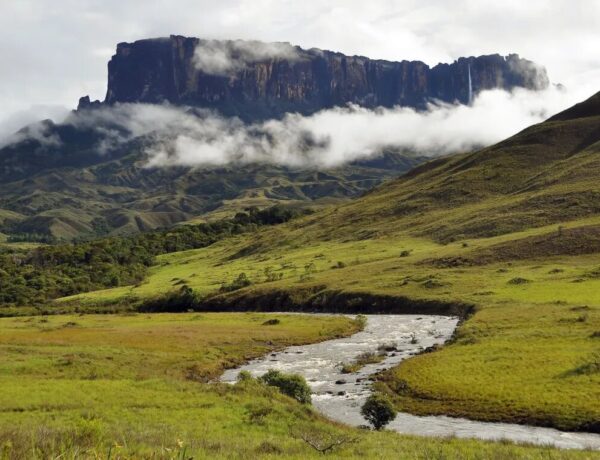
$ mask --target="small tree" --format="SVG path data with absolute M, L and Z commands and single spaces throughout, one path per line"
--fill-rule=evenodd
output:
M 284 374 L 276 370 L 271 369 L 267 373 L 260 377 L 260 380 L 268 385 L 277 387 L 281 392 L 293 398 L 302 403 L 309 404 L 311 403 L 311 390 L 305 379 L 301 376 L 296 374 Z
M 361 408 L 361 413 L 373 426 L 376 430 L 380 430 L 397 416 L 397 412 L 389 398 L 384 395 L 378 394 L 372 394 Z

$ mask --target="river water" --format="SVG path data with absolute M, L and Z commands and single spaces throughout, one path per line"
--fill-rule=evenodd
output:
M 450 338 L 458 322 L 457 317 L 410 315 L 369 315 L 365 329 L 351 337 L 332 340 L 310 345 L 290 347 L 280 352 L 270 354 L 238 368 L 227 370 L 220 379 L 225 382 L 234 383 L 239 371 L 246 370 L 258 377 L 273 368 L 287 373 L 296 373 L 305 377 L 313 392 L 312 398 L 314 407 L 329 418 L 354 426 L 368 425 L 360 413 L 361 406 L 371 393 L 369 377 L 376 372 L 396 366 L 403 360 L 435 344 L 441 344 Z M 401 413 L 386 428 L 400 433 L 429 436 L 446 437 L 451 436 L 489 440 L 506 440 L 543 445 L 551 445 L 562 448 L 582 448 L 600 449 L 600 434 L 563 432 L 553 429 L 514 424 L 481 422 L 443 416 L 428 416 L 424 417 Z M 360 371 L 350 374 L 342 374 L 340 363 L 352 362 L 360 353 L 375 352 L 383 345 L 389 350 L 382 362 L 366 365 Z

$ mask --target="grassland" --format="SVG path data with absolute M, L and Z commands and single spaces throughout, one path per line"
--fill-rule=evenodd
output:
M 569 430 L 598 430 L 594 422 L 600 419 L 600 373 L 595 369 L 600 343 L 594 334 L 600 331 L 600 278 L 596 275 L 600 262 L 596 256 L 559 256 L 447 268 L 435 261 L 459 258 L 469 259 L 507 242 L 556 233 L 556 227 L 550 226 L 506 236 L 470 240 L 465 248 L 461 241 L 444 245 L 408 235 L 357 241 L 316 241 L 312 244 L 281 239 L 269 249 L 239 257 L 239 253 L 256 241 L 256 237 L 246 236 L 220 243 L 208 248 L 162 256 L 147 281 L 139 286 L 95 292 L 62 301 L 57 308 L 95 306 L 148 297 L 176 288 L 183 282 L 203 294 L 215 293 L 223 282 L 229 282 L 243 271 L 255 284 L 234 295 L 258 296 L 273 290 L 326 292 L 331 290 L 360 294 L 390 295 L 452 303 L 458 300 L 476 305 L 476 313 L 460 327 L 455 342 L 441 351 L 410 360 L 382 378 L 390 389 L 398 393 L 397 403 L 401 409 L 422 414 L 452 414 L 487 420 L 522 422 L 553 426 Z M 267 283 L 264 271 L 269 269 L 282 274 L 283 280 Z M 307 275 L 305 266 L 314 265 Z M 277 232 L 272 231 L 269 236 L 276 238 Z M 590 225 L 587 219 L 579 225 Z
M 341 309 L 352 305 L 367 312 L 378 306 L 374 299 L 383 296 L 419 313 L 424 304 L 472 306 L 460 326 L 452 343 L 433 353 L 423 354 L 380 376 L 379 389 L 392 395 L 400 409 L 421 414 L 449 414 L 477 419 L 546 425 L 568 430 L 600 431 L 600 246 L 600 154 L 600 104 L 589 117 L 557 119 L 530 128 L 512 138 L 481 151 L 433 161 L 351 203 L 331 207 L 310 216 L 268 229 L 223 240 L 209 247 L 160 256 L 142 283 L 60 299 L 44 309 L 48 312 L 131 310 L 144 301 L 188 286 L 204 299 L 199 308 L 229 305 L 266 309 L 274 305 L 313 306 L 340 293 L 347 295 Z M 395 456 L 387 448 L 394 445 L 406 458 L 454 456 L 472 458 L 568 455 L 549 451 L 511 451 L 512 447 L 467 442 L 431 440 L 415 443 L 386 433 L 370 436 L 345 452 L 349 456 Z M 268 436 L 283 436 L 271 443 L 300 458 L 305 452 L 280 422 L 286 417 L 275 417 Z M 229 293 L 226 287 L 243 272 L 252 284 Z M 255 436 L 235 423 L 210 438 L 224 439 L 239 431 Z M 227 411 L 238 415 L 249 399 L 260 400 L 256 395 L 240 399 Z M 227 455 L 226 445 L 212 456 Z M 216 426 L 229 426 L 222 419 L 216 418 Z M 147 425 L 151 431 L 153 418 L 146 417 Z M 36 362 L 26 354 L 23 363 Z M 167 429 L 178 431 L 175 421 Z M 208 445 L 199 446 L 204 456 Z M 253 454 L 241 448 L 246 457 Z
M 88 315 L 7 318 L 0 320 L 0 408 L 0 459 L 40 458 L 271 458 L 278 456 L 293 458 L 321 458 L 321 454 L 309 447 L 302 437 L 314 440 L 350 440 L 333 453 L 346 458 L 483 458 L 584 459 L 594 457 L 592 452 L 578 452 L 452 439 L 431 439 L 400 436 L 393 433 L 371 433 L 346 427 L 327 421 L 310 409 L 280 394 L 274 389 L 250 382 L 233 386 L 203 383 L 224 367 L 286 345 L 324 339 L 353 332 L 358 325 L 344 317 L 302 317 L 277 314 L 279 325 L 264 325 L 272 315 L 254 313 L 236 314 L 190 313 L 186 314 Z

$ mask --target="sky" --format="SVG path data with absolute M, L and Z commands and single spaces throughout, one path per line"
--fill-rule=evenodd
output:
M 545 66 L 552 82 L 564 84 L 571 92 L 557 107 L 590 95 L 600 89 L 594 86 L 600 79 L 600 1 L 590 0 L 369 0 L 218 0 L 48 0 L 1 0 L 0 5 L 0 102 L 0 135 L 13 131 L 28 122 L 41 118 L 58 118 L 65 110 L 74 108 L 80 96 L 89 94 L 92 99 L 103 99 L 106 91 L 107 64 L 118 42 L 176 34 L 216 39 L 248 39 L 289 42 L 307 48 L 315 47 L 391 60 L 420 60 L 432 65 L 441 62 L 451 62 L 460 56 L 516 53 Z

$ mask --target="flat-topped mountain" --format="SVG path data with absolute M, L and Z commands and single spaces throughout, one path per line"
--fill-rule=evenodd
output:
M 168 104 L 180 107 L 189 118 L 207 109 L 238 117 L 249 123 L 280 117 L 289 112 L 309 114 L 331 107 L 355 104 L 370 108 L 400 106 L 424 108 L 429 100 L 468 103 L 477 92 L 493 88 L 511 89 L 518 87 L 541 90 L 549 84 L 544 68 L 513 54 L 462 58 L 451 64 L 440 64 L 432 68 L 421 62 L 392 62 L 314 49 L 306 50 L 288 44 L 239 41 L 218 41 L 172 36 L 120 44 L 108 65 L 108 87 L 105 101 L 90 101 L 89 97 L 81 97 L 79 109 L 61 124 L 47 121 L 22 129 L 16 140 L 0 148 L 0 232 L 22 238 L 54 237 L 66 239 L 144 230 L 171 225 L 208 214 L 232 213 L 247 206 L 266 206 L 279 203 L 324 204 L 356 197 L 387 179 L 401 174 L 427 159 L 427 152 L 410 152 L 392 145 L 382 148 L 382 155 L 368 160 L 324 169 L 289 167 L 273 164 L 244 164 L 196 167 L 148 167 L 148 149 L 162 141 L 154 132 L 164 129 L 161 119 L 142 121 L 148 126 L 142 135 L 121 124 L 123 114 L 116 116 L 116 107 L 125 104 Z M 96 108 L 115 110 L 114 116 L 94 117 Z M 206 123 L 199 118 L 196 124 Z
M 120 43 L 108 66 L 108 88 L 104 104 L 131 102 L 157 103 L 168 102 L 172 104 L 214 108 L 226 115 L 235 115 L 248 120 L 277 117 L 289 112 L 310 114 L 325 108 L 355 104 L 370 108 L 401 106 L 423 108 L 429 100 L 466 103 L 479 91 L 496 88 L 511 90 L 517 86 L 536 90 L 548 87 L 548 78 L 544 68 L 515 54 L 504 57 L 497 54 L 485 56 L 461 58 L 450 64 L 439 64 L 433 67 L 419 61 L 394 62 L 313 49 L 307 50 L 284 43 L 270 43 L 239 41 L 217 41 L 179 36 L 141 40 L 131 43 Z M 82 98 L 82 108 L 90 104 L 89 98 Z

